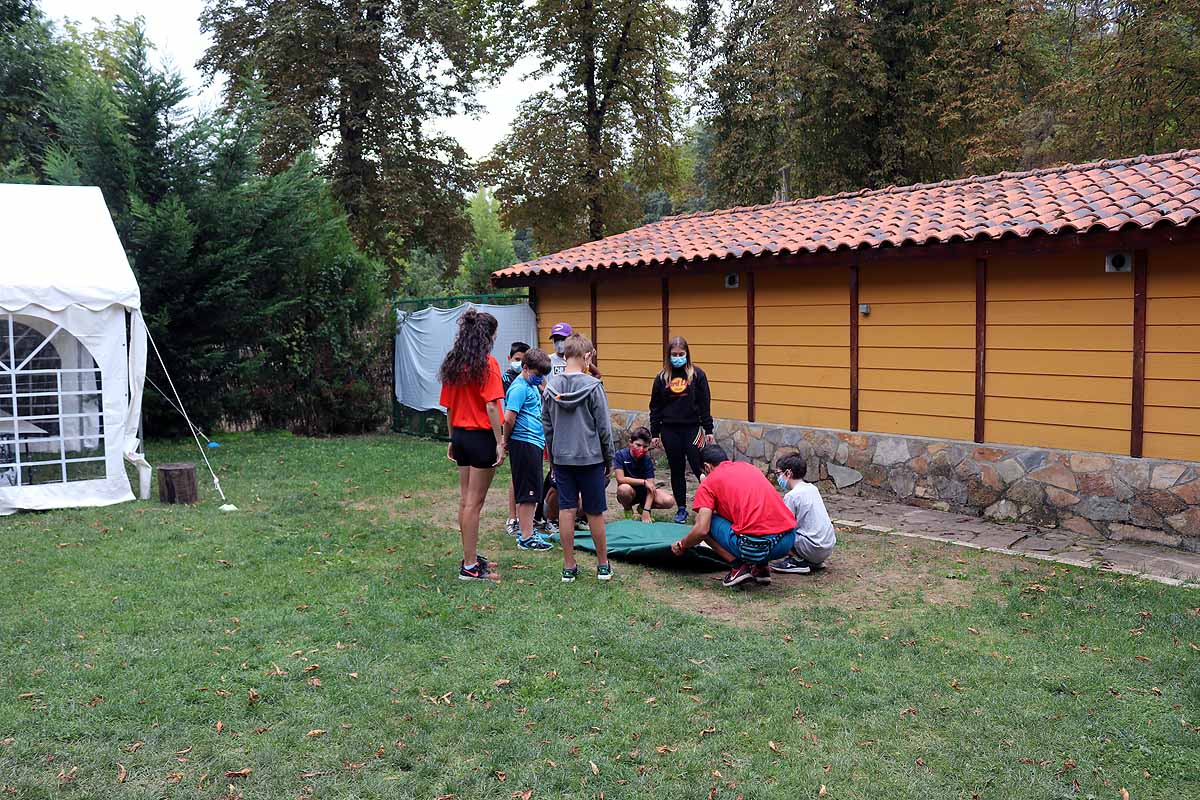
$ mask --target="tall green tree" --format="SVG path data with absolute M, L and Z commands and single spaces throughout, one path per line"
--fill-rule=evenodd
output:
M 666 0 L 536 0 L 525 5 L 517 17 L 517 37 L 541 62 L 535 75 L 552 79 L 552 87 L 522 103 L 511 132 L 497 147 L 487 165 L 507 224 L 513 228 L 531 227 L 540 248 L 552 250 L 625 229 L 640 221 L 641 211 L 638 192 L 674 184 L 678 174 L 676 138 L 679 117 L 677 65 L 682 55 L 683 15 Z
M 55 38 L 53 28 L 32 0 L 0 0 L 0 179 L 33 179 L 30 160 L 40 156 L 48 145 L 52 125 L 42 101 L 45 92 L 63 78 L 64 71 L 65 49 Z
M 33 164 L 52 183 L 100 186 L 141 287 L 146 319 L 191 415 L 201 423 L 244 422 L 315 432 L 365 429 L 377 424 L 384 409 L 377 373 L 382 350 L 381 268 L 354 245 L 344 214 L 310 154 L 301 153 L 287 169 L 267 175 L 259 170 L 260 131 L 267 116 L 261 92 L 249 89 L 234 109 L 184 120 L 180 105 L 188 98 L 179 75 L 153 66 L 153 49 L 140 23 L 119 22 L 87 35 L 76 32 L 63 42 L 70 59 L 64 78 L 45 93 L 45 113 L 53 122 L 52 142 Z M 146 430 L 159 434 L 182 429 L 182 422 L 157 394 L 148 394 Z M 163 379 L 152 362 L 149 377 L 157 382 Z
M 1059 68 L 1053 81 L 1038 99 L 1044 116 L 1042 155 L 1052 160 L 1080 160 L 1165 151 L 1200 146 L 1200 4 L 1186 0 L 1056 0 L 1048 5 L 1047 23 L 1053 26 L 1042 40 L 1054 50 Z
M 480 187 L 468 202 L 468 215 L 471 221 L 473 236 L 464 253 L 455 287 L 456 291 L 467 294 L 477 294 L 491 292 L 490 275 L 494 272 L 517 263 L 512 231 L 505 229 L 500 219 L 498 203 L 486 187 Z
M 454 263 L 470 232 L 461 201 L 475 183 L 465 153 L 452 138 L 431 134 L 426 123 L 470 104 L 479 79 L 495 74 L 511 60 L 505 28 L 514 0 L 476 1 L 416 0 L 209 0 L 201 19 L 202 27 L 214 40 L 200 64 L 210 76 L 220 71 L 236 77 L 228 84 L 227 97 L 232 104 L 240 98 L 247 78 L 259 83 L 272 106 L 263 130 L 262 163 L 271 172 L 285 169 L 311 147 L 329 153 L 323 167 L 360 243 L 374 253 L 396 257 L 414 245 L 441 251 Z

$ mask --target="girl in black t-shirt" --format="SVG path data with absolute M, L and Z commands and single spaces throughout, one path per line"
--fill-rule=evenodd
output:
M 649 405 L 651 430 L 654 445 L 662 444 L 667 456 L 671 474 L 672 491 L 678 508 L 674 521 L 685 523 L 688 516 L 687 507 L 685 461 L 699 480 L 702 470 L 699 448 L 714 442 L 709 383 L 704 371 L 693 364 L 688 343 L 683 337 L 674 337 L 670 341 L 662 370 L 654 381 Z

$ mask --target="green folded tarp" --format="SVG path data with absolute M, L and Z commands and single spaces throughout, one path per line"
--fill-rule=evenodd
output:
M 672 561 L 679 564 L 693 567 L 700 566 L 725 565 L 706 547 L 694 547 L 682 558 L 674 556 L 670 549 L 672 544 L 687 534 L 691 526 L 662 522 L 648 524 L 635 521 L 610 522 L 606 527 L 608 552 L 611 557 L 622 560 L 650 562 Z M 576 530 L 574 537 L 575 548 L 595 553 L 595 545 L 588 531 Z

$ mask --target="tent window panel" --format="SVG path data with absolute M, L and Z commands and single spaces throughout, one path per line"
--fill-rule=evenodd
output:
M 106 477 L 102 384 L 100 369 L 86 348 L 68 332 L 42 319 L 5 314 L 0 315 L 0 486 L 37 485 Z
M 90 480 L 100 480 L 106 478 L 106 467 L 104 459 L 90 459 L 86 460 L 67 460 L 66 465 L 67 482 Z
M 63 464 L 57 461 L 52 463 L 24 465 L 20 468 L 21 480 L 20 485 L 25 486 L 64 483 Z

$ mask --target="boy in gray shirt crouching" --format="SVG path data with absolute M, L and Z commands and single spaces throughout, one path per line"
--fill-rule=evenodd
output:
M 772 571 L 785 573 L 806 574 L 823 567 L 824 563 L 832 554 L 836 544 L 836 532 L 817 487 L 803 480 L 808 470 L 803 455 L 796 453 L 783 456 L 776 462 L 777 484 L 785 493 L 784 502 L 795 516 L 797 526 L 795 542 L 791 555 L 770 564 Z

